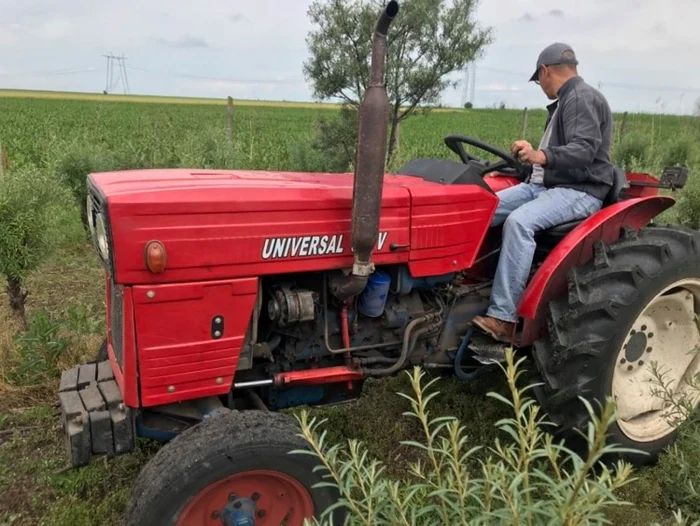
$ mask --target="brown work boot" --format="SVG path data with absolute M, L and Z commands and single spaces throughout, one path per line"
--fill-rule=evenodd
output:
M 472 320 L 472 324 L 479 328 L 495 340 L 505 343 L 511 343 L 515 323 L 502 321 L 488 316 L 477 316 Z

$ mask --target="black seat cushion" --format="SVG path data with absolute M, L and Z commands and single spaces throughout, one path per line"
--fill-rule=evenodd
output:
M 586 219 L 581 219 L 560 224 L 543 231 L 536 233 L 535 238 L 538 249 L 545 250 L 549 250 L 555 246 L 568 234 L 575 228 L 582 223 Z
M 536 234 L 535 238 L 538 250 L 549 251 L 561 241 L 564 237 L 585 220 L 585 219 L 567 222 L 540 232 Z M 630 186 L 626 176 L 626 172 L 618 167 L 614 167 L 614 174 L 613 183 L 603 202 L 603 208 L 616 203 L 625 198 L 626 192 Z

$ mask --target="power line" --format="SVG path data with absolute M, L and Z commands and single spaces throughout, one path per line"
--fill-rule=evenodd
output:
M 273 79 L 259 79 L 241 78 L 219 77 L 207 76 L 183 73 L 179 73 L 170 71 L 160 71 L 144 68 L 132 66 L 126 66 L 128 69 L 158 75 L 199 80 L 230 82 L 256 84 L 266 83 L 271 84 L 288 84 L 292 82 L 302 82 L 303 78 Z
M 87 68 L 78 68 L 58 70 L 23 73 L 12 73 L 8 72 L 0 73 L 0 76 L 7 77 L 44 77 L 42 78 L 87 73 L 98 71 L 99 68 L 89 67 Z

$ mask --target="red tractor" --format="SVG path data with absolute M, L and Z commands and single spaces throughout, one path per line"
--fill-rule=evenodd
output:
M 415 159 L 393 174 L 384 173 L 388 101 L 383 82 L 387 30 L 399 7 L 392 0 L 379 19 L 373 41 L 371 82 L 361 104 L 355 175 L 203 170 L 155 170 L 89 174 L 88 216 L 96 250 L 105 268 L 107 317 L 106 358 L 64 372 L 59 393 L 70 457 L 74 466 L 86 465 L 94 455 L 116 456 L 133 450 L 137 435 L 167 442 L 144 468 L 135 484 L 127 522 L 134 525 L 277 524 L 301 525 L 305 517 L 319 516 L 337 498 L 331 489 L 313 487 L 321 478 L 314 457 L 287 453 L 305 446 L 293 419 L 274 410 L 343 401 L 359 396 L 364 379 L 390 375 L 414 365 L 453 372 L 466 381 L 492 369 L 490 342 L 471 334 L 470 320 L 485 311 L 499 249 L 500 230 L 489 226 L 498 202 L 496 191 L 519 183 L 520 163 L 506 152 L 471 138 L 451 135 L 444 140 L 461 160 Z M 612 441 L 655 455 L 674 439 L 674 431 L 665 418 L 663 403 L 650 392 L 650 362 L 657 361 L 675 390 L 682 391 L 689 374 L 700 371 L 700 357 L 687 353 L 700 345 L 695 315 L 700 305 L 700 233 L 683 228 L 651 226 L 652 219 L 675 203 L 658 189 L 682 187 L 688 174 L 684 169 L 668 168 L 659 179 L 646 174 L 620 172 L 602 210 L 584 221 L 560 225 L 540 233 L 531 278 L 519 309 L 520 321 L 514 347 L 530 354 L 543 384 L 537 395 L 552 421 L 563 430 L 581 429 L 589 418 L 580 396 L 594 404 L 612 395 L 618 402 L 619 419 L 610 430 Z M 492 164 L 466 153 L 465 143 L 501 158 Z

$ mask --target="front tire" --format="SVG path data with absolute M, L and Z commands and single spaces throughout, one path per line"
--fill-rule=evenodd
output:
M 691 352 L 700 346 L 700 335 L 695 314 L 700 312 L 700 233 L 689 229 L 651 226 L 636 233 L 628 231 L 621 240 L 609 246 L 599 243 L 595 248 L 594 261 L 570 273 L 568 297 L 551 303 L 548 309 L 548 336 L 536 342 L 533 348 L 533 356 L 544 386 L 537 391 L 539 400 L 553 422 L 567 431 L 585 430 L 590 417 L 579 397 L 584 397 L 595 409 L 610 396 L 617 402 L 617 420 L 609 427 L 609 442 L 638 450 L 644 454 L 625 454 L 626 460 L 637 466 L 652 462 L 675 439 L 676 433 L 663 399 L 651 390 L 658 387 L 651 365 L 654 361 L 660 370 L 667 372 L 666 381 L 671 381 L 673 392 L 695 395 L 686 380 L 700 373 L 700 354 Z
M 331 487 L 312 488 L 324 478 L 313 469 L 321 463 L 317 457 L 304 454 L 290 454 L 291 450 L 308 449 L 308 445 L 304 439 L 297 436 L 299 429 L 294 419 L 284 414 L 253 411 L 233 412 L 215 416 L 185 431 L 163 447 L 144 468 L 138 477 L 132 491 L 132 500 L 127 511 L 127 526 L 195 526 L 220 523 L 211 519 L 219 515 L 232 495 L 255 500 L 256 524 L 302 526 L 305 518 L 319 517 L 331 505 L 337 501 L 337 493 Z M 340 511 L 336 509 L 333 523 L 342 523 Z
M 108 348 L 107 339 L 105 339 L 98 350 L 96 356 L 96 361 L 98 362 L 105 361 L 109 359 L 108 351 L 107 346 Z

